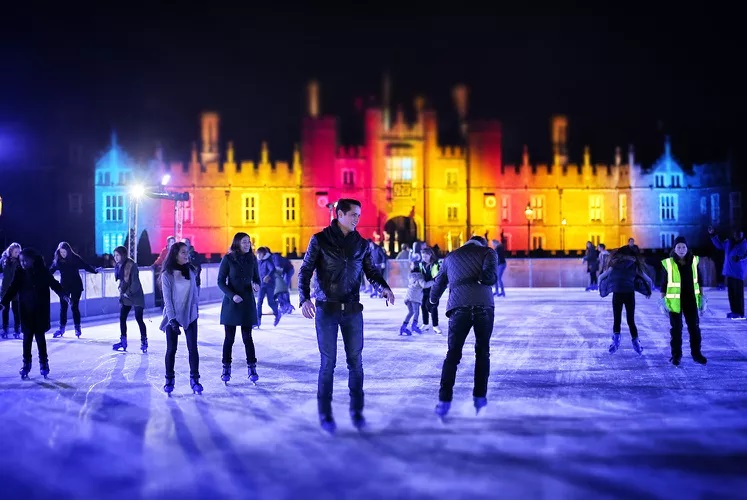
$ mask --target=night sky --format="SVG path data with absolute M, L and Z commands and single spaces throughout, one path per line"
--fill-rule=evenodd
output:
M 569 115 L 571 159 L 580 161 L 583 144 L 591 145 L 593 161 L 612 161 L 614 146 L 635 143 L 640 162 L 651 163 L 661 153 L 664 134 L 672 134 L 674 154 L 686 163 L 724 160 L 730 152 L 737 160 L 745 158 L 738 150 L 744 110 L 743 81 L 738 79 L 741 29 L 734 13 L 703 7 L 637 11 L 626 3 L 614 11 L 572 16 L 559 10 L 536 16 L 495 16 L 489 13 L 410 16 L 395 4 L 356 15 L 304 8 L 272 1 L 276 14 L 249 8 L 212 7 L 202 2 L 197 9 L 153 4 L 141 9 L 119 2 L 92 8 L 3 6 L 4 27 L 0 35 L 0 128 L 22 124 L 24 133 L 39 138 L 72 139 L 103 150 L 113 127 L 133 155 L 148 155 L 159 141 L 170 159 L 188 159 L 191 142 L 199 138 L 198 117 L 201 110 L 214 109 L 222 115 L 221 140 L 233 140 L 240 158 L 257 158 L 260 141 L 269 140 L 272 158 L 287 159 L 300 137 L 300 121 L 305 109 L 305 85 L 312 76 L 321 82 L 322 112 L 340 116 L 343 141 L 358 143 L 360 130 L 353 106 L 356 98 L 380 97 L 383 72 L 390 71 L 394 104 L 401 103 L 410 114 L 415 94 L 422 93 L 439 112 L 444 143 L 452 139 L 455 127 L 450 88 L 463 81 L 471 87 L 470 116 L 502 120 L 504 128 L 504 162 L 519 162 L 523 143 L 529 145 L 533 161 L 550 162 L 549 117 L 555 112 Z

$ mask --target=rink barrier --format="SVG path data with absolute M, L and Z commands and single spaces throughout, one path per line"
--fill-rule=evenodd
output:
M 585 288 L 589 283 L 589 276 L 586 270 L 586 264 L 579 258 L 519 258 L 508 260 L 503 276 L 504 287 L 508 289 L 515 287 L 572 288 Z M 82 317 L 95 317 L 119 313 L 119 297 L 117 283 L 114 278 L 114 269 L 105 269 L 97 275 L 80 270 L 85 290 L 81 298 L 80 307 Z M 201 278 L 200 303 L 219 302 L 224 294 L 217 288 L 218 263 L 202 264 Z M 387 282 L 394 288 L 406 288 L 409 274 L 409 260 L 388 260 L 386 274 Z M 140 280 L 145 294 L 146 309 L 155 309 L 155 294 L 154 273 L 151 267 L 139 267 Z M 699 266 L 703 286 L 715 288 L 718 279 L 714 262 L 709 257 L 702 257 Z M 59 319 L 59 297 L 51 291 L 51 315 L 53 323 Z M 302 260 L 291 260 L 296 270 L 291 283 L 291 289 L 297 289 L 297 276 Z M 298 298 L 294 291 L 291 298 L 293 303 L 297 305 Z M 59 272 L 54 275 L 59 281 Z

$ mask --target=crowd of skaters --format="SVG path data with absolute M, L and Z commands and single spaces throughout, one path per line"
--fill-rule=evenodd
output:
M 318 396 L 321 427 L 332 433 L 336 427 L 331 412 L 331 371 L 335 366 L 338 329 L 342 332 L 351 380 L 351 419 L 356 427 L 364 428 L 361 354 L 363 328 L 359 290 L 394 304 L 394 295 L 385 280 L 387 255 L 380 245 L 362 238 L 355 229 L 360 215 L 360 202 L 340 199 L 336 217 L 327 228 L 312 237 L 299 272 L 299 298 L 303 316 L 315 319 L 321 360 Z M 449 411 L 457 366 L 467 334 L 474 328 L 477 342 L 474 399 L 477 412 L 487 404 L 487 377 L 489 373 L 489 343 L 493 325 L 494 298 L 505 296 L 502 277 L 507 265 L 505 248 L 502 242 L 474 235 L 461 247 L 441 258 L 437 249 L 419 241 L 403 247 L 396 258 L 409 261 L 408 288 L 403 301 L 408 310 L 399 335 L 409 336 L 431 330 L 439 334 L 438 301 L 447 288 L 450 292 L 446 312 L 449 323 L 447 357 L 444 361 L 436 413 L 443 418 Z M 75 336 L 82 334 L 78 305 L 83 289 L 79 269 L 98 274 L 102 269 L 90 266 L 64 241 L 56 249 L 52 264 L 47 267 L 41 254 L 14 242 L 3 252 L 0 262 L 4 275 L 0 296 L 3 338 L 9 338 L 9 314 L 14 314 L 14 338 L 23 338 L 23 366 L 20 373 L 25 380 L 30 372 L 32 344 L 36 340 L 41 374 L 46 377 L 50 372 L 45 335 L 50 329 L 50 288 L 60 296 L 60 326 L 53 337 L 65 335 L 68 308 L 72 308 Z M 224 294 L 219 321 L 225 330 L 221 379 L 227 383 L 231 380 L 232 350 L 238 327 L 241 331 L 249 380 L 256 382 L 259 378 L 252 331 L 261 327 L 263 301 L 267 298 L 277 326 L 282 316 L 293 311 L 288 288 L 295 272 L 291 261 L 260 246 L 255 253 L 248 233 L 237 233 L 219 266 L 218 286 Z M 202 394 L 199 369 L 198 334 L 200 265 L 189 239 L 178 242 L 170 236 L 154 264 L 158 297 L 164 309 L 160 328 L 167 340 L 164 391 L 170 394 L 175 388 L 174 359 L 180 334 L 184 332 L 189 358 L 191 390 Z M 609 352 L 614 354 L 620 346 L 622 308 L 625 312 L 634 350 L 641 355 L 643 351 L 635 323 L 635 291 L 650 297 L 656 283 L 632 238 L 628 244 L 608 253 L 605 246 L 588 243 L 584 260 L 591 279 L 587 290 L 599 290 L 602 297 L 612 293 L 613 334 Z M 681 364 L 683 317 L 689 333 L 691 354 L 695 362 L 705 364 L 698 321 L 707 305 L 697 267 L 700 259 L 688 249 L 685 237 L 677 237 L 669 256 L 661 261 L 662 271 L 660 309 L 670 317 L 672 364 Z M 142 319 L 145 300 L 137 266 L 123 245 L 114 249 L 115 274 L 120 294 L 120 337 L 112 349 L 127 351 L 127 317 L 133 309 L 140 332 L 140 350 L 148 352 L 147 329 Z M 741 229 L 723 241 L 709 226 L 712 244 L 725 252 L 723 275 L 727 278 L 730 309 L 728 319 L 744 319 L 743 283 L 747 246 Z M 55 271 L 61 272 L 59 283 L 52 275 Z

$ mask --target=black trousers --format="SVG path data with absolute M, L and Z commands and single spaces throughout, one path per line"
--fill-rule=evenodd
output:
M 199 357 L 197 343 L 197 319 L 187 327 L 182 329 L 185 335 L 186 339 L 189 358 L 190 377 L 196 380 L 200 378 L 199 371 Z M 167 379 L 174 378 L 175 374 L 174 368 L 175 364 L 175 358 L 179 336 L 171 326 L 167 324 L 166 331 L 167 346 L 165 358 L 166 376 Z
M 20 313 L 20 307 L 18 295 L 10 300 L 8 309 L 4 309 L 2 312 L 2 326 L 4 331 L 7 332 L 9 325 L 10 311 L 14 312 L 13 313 L 14 323 L 14 328 L 16 333 L 20 333 L 21 324 Z
M 431 290 L 430 288 L 423 289 L 423 298 L 421 308 L 423 323 L 427 325 L 429 322 L 429 316 L 433 317 L 432 318 L 432 325 L 437 326 L 439 322 L 438 317 L 438 309 L 431 304 L 429 299 Z
M 745 314 L 744 307 L 744 281 L 740 279 L 729 277 L 727 277 L 727 286 L 730 309 L 731 313 L 733 313 L 742 316 Z
M 701 352 L 701 332 L 699 326 L 699 319 L 697 307 L 693 300 L 692 304 L 682 304 L 682 313 L 678 313 L 670 312 L 670 323 L 671 327 L 670 332 L 671 338 L 670 343 L 672 356 L 682 357 L 682 333 L 683 325 L 682 320 L 684 316 L 690 338 L 690 343 L 691 355 L 699 355 Z
M 225 325 L 225 335 L 223 347 L 223 352 L 222 363 L 229 366 L 232 362 L 232 348 L 234 344 L 237 326 L 231 325 Z M 252 326 L 241 326 L 242 339 L 244 344 L 247 364 L 256 364 L 257 361 L 255 351 L 252 335 Z
M 141 339 L 147 339 L 147 330 L 143 318 L 144 307 L 136 306 L 134 308 L 136 321 L 140 329 Z M 121 305 L 120 312 L 120 327 L 121 335 L 127 337 L 127 318 L 129 313 L 133 307 L 128 305 Z
M 71 301 L 70 306 L 72 310 L 73 319 L 75 327 L 80 327 L 81 323 L 81 316 L 79 308 L 79 304 L 82 292 L 71 292 L 70 297 Z M 68 312 L 68 303 L 64 299 L 60 298 L 60 316 L 59 321 L 60 327 L 65 327 L 67 322 Z
M 48 356 L 45 335 L 45 331 L 39 330 L 35 332 L 24 332 L 22 345 L 23 349 L 23 358 L 24 364 L 30 364 L 32 359 L 32 345 L 34 338 L 36 341 L 40 364 L 44 364 L 48 363 Z
M 634 318 L 635 312 L 635 292 L 625 293 L 619 293 L 615 292 L 612 297 L 613 315 L 613 333 L 621 333 L 621 322 L 623 305 L 625 307 L 627 323 L 633 340 L 638 337 L 638 333 Z

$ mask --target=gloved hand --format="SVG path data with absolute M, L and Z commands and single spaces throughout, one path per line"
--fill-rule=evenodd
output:
M 172 329 L 177 335 L 181 335 L 180 326 L 176 319 L 170 319 L 169 324 Z
M 666 304 L 665 298 L 661 297 L 657 304 L 659 310 L 663 315 L 667 315 L 669 314 L 669 310 Z

